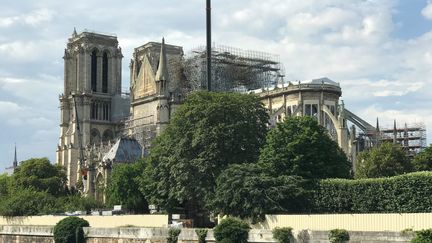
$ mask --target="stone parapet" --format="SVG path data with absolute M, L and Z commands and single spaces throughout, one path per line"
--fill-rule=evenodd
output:
M 85 227 L 84 231 L 87 243 L 133 243 L 137 242 L 158 243 L 166 243 L 169 229 L 167 228 L 147 228 L 133 227 L 105 228 Z M 53 226 L 23 226 L 10 225 L 6 226 L 0 226 L 0 242 L 24 242 L 47 243 L 53 242 Z M 408 243 L 413 236 L 412 233 L 405 234 L 400 232 L 378 231 L 350 231 L 350 242 L 355 243 Z M 296 242 L 324 243 L 328 243 L 328 237 L 329 231 L 313 231 L 310 230 L 303 232 L 304 238 L 308 238 L 308 241 L 300 241 L 299 236 L 299 231 L 292 232 L 296 238 Z M 253 243 L 274 243 L 277 242 L 273 239 L 271 230 L 265 229 L 252 229 L 249 234 L 248 242 Z M 179 238 L 178 243 L 198 243 L 198 238 L 194 229 L 182 229 Z M 207 235 L 206 242 L 211 243 L 215 242 L 213 234 L 213 230 L 209 229 Z

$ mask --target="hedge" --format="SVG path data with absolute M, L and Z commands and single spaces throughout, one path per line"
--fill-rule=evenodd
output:
M 432 176 L 432 172 L 416 172 L 387 178 L 359 179 L 355 180 L 343 179 L 331 179 L 321 180 L 317 185 L 313 200 L 314 205 L 312 210 L 316 213 L 407 213 L 432 212 Z

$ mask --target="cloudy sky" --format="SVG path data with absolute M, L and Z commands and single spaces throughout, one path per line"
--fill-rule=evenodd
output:
M 264 51 L 279 54 L 285 68 L 287 80 L 300 80 L 324 77 L 340 82 L 346 107 L 374 125 L 377 115 L 383 125 L 390 125 L 395 118 L 400 123 L 424 122 L 432 132 L 432 88 L 432 0 L 235 0 L 213 0 L 213 38 L 216 43 L 247 49 Z M 124 54 L 123 67 L 123 88 L 128 89 L 128 65 L 133 48 L 150 41 L 158 41 L 164 36 L 169 44 L 182 45 L 187 50 L 205 43 L 205 0 L 185 0 L 97 1 L 85 0 L 63 1 L 54 0 L 20 1 L 0 0 L 0 171 L 11 164 L 15 141 L 18 148 L 18 161 L 34 157 L 47 157 L 54 161 L 59 129 L 58 95 L 62 92 L 63 76 L 63 49 L 74 28 L 79 32 L 86 29 L 117 35 Z M 432 137 L 429 131 L 429 142 Z

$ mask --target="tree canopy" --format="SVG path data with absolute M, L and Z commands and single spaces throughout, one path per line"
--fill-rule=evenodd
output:
M 409 172 L 413 171 L 413 167 L 401 145 L 397 144 L 389 143 L 383 143 L 379 146 L 371 149 L 360 153 L 357 159 L 355 175 L 356 178 L 369 178 L 386 177 L 398 175 Z
M 25 216 L 36 215 L 46 213 L 58 212 L 58 206 L 56 203 L 55 197 L 50 194 L 46 192 L 39 191 L 35 191 L 27 188 L 18 190 L 2 200 L 0 204 L 0 211 L 1 215 L 6 216 Z
M 137 163 L 119 164 L 115 165 L 112 170 L 111 176 L 109 180 L 106 192 L 107 200 L 110 205 L 119 204 L 124 205 L 127 209 L 137 213 L 148 213 L 148 204 L 143 194 L 139 189 L 139 178 L 144 169 L 144 162 L 135 162 Z
M 188 96 L 183 105 L 178 108 L 166 129 L 153 143 L 148 160 L 148 166 L 142 180 L 142 189 L 149 198 L 151 202 L 163 207 L 168 210 L 181 204 L 187 208 L 204 208 L 206 203 L 213 197 L 217 176 L 230 164 L 252 162 L 256 161 L 259 155 L 259 149 L 264 142 L 267 130 L 268 116 L 266 109 L 256 96 L 234 93 L 195 92 Z
M 65 173 L 62 167 L 55 165 L 51 164 L 47 158 L 33 158 L 28 160 L 21 162 L 19 166 L 15 168 L 13 176 L 14 186 L 21 188 L 31 188 L 37 191 L 45 191 L 53 195 L 57 195 L 64 194 L 66 189 L 66 184 L 67 178 Z
M 413 158 L 412 163 L 416 171 L 428 171 L 432 170 L 432 145 L 429 145 L 429 147 L 419 153 Z
M 51 164 L 47 158 L 34 158 L 22 162 L 14 171 L 14 174 L 10 176 L 6 174 L 0 175 L 0 215 L 9 216 L 24 216 L 82 210 L 89 210 L 93 208 L 99 208 L 103 206 L 91 197 L 81 197 L 80 195 L 74 194 L 66 189 L 66 176 L 62 167 Z
M 11 180 L 7 173 L 4 173 L 0 175 L 0 200 L 3 197 L 7 196 L 9 194 L 9 190 L 11 185 Z
M 330 137 L 324 127 L 320 126 L 316 120 L 311 117 L 306 116 L 302 117 L 293 117 L 285 119 L 284 122 L 278 124 L 274 129 L 270 130 L 267 137 L 267 141 L 261 152 L 259 163 L 268 170 L 271 175 L 295 175 L 309 179 L 332 178 L 346 178 L 350 177 L 351 164 L 347 159 L 346 155 Z
M 274 213 L 297 213 L 307 206 L 306 199 L 307 191 L 303 189 L 305 182 L 300 176 L 287 176 L 283 175 L 278 177 L 270 176 L 260 167 L 256 164 L 237 164 L 231 165 L 217 178 L 217 188 L 215 197 L 212 203 L 212 211 L 232 216 L 251 219 L 254 222 L 264 220 L 265 214 Z

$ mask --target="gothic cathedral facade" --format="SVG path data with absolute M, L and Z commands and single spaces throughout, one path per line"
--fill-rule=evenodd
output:
M 121 96 L 121 63 L 123 56 L 116 37 L 89 32 L 83 32 L 78 35 L 75 30 L 67 45 L 64 55 L 64 92 L 59 96 L 61 113 L 60 136 L 56 156 L 57 163 L 65 168 L 67 175 L 69 187 L 73 187 L 77 184 L 79 177 L 80 158 L 84 147 L 90 145 L 97 145 L 108 142 L 118 135 L 121 128 L 122 121 L 129 113 L 129 99 Z

